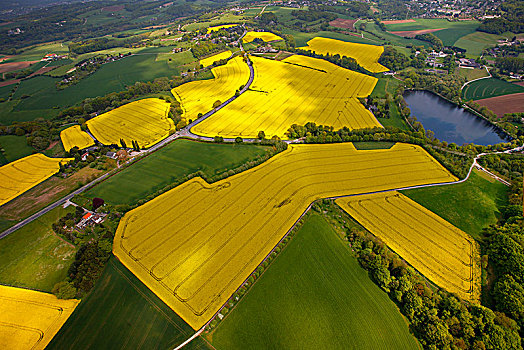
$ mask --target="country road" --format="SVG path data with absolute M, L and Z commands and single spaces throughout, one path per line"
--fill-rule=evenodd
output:
M 76 195 L 81 193 L 109 177 L 120 171 L 120 167 L 103 175 L 51 204 L 11 227 L 0 233 L 0 239 L 5 237 L 50 211 L 71 199 Z M 145 156 L 161 148 L 171 142 L 180 137 L 185 137 L 200 140 L 213 141 L 213 138 L 200 136 L 192 133 L 191 128 L 208 118 L 221 109 L 236 99 L 237 97 L 233 96 L 218 107 L 208 112 L 202 117 L 193 122 L 182 129 L 171 135 L 149 148 L 140 152 L 139 156 Z M 252 83 L 254 78 L 254 69 L 247 53 L 243 53 L 250 70 L 250 76 L 248 81 L 244 87 L 240 91 L 241 94 L 248 90 Z M 239 39 L 239 44 L 242 52 L 243 50 L 242 39 L 248 31 L 245 31 Z M 97 141 L 95 137 L 91 132 L 87 131 L 90 137 L 95 141 Z M 132 158 L 123 164 L 127 164 L 133 162 L 136 158 Z M 226 139 L 227 142 L 232 140 Z

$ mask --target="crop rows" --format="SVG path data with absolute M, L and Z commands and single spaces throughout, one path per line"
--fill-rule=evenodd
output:
M 295 60 L 289 63 L 254 57 L 252 59 L 255 70 L 255 77 L 250 89 L 240 96 L 235 101 L 194 127 L 192 131 L 197 134 L 212 137 L 216 135 L 233 138 L 239 136 L 248 138 L 257 137 L 259 131 L 264 131 L 267 137 L 275 135 L 282 137 L 292 124 L 304 124 L 308 122 L 333 126 L 339 128 L 346 126 L 353 129 L 381 126 L 374 116 L 358 101 L 357 97 L 365 97 L 371 93 L 377 81 L 375 78 L 351 71 L 322 60 L 301 56 L 299 66 Z M 306 64 L 313 68 L 305 68 Z
M 69 158 L 50 158 L 42 154 L 38 153 L 20 159 L 0 167 L 0 206 L 11 200 L 58 172 L 60 168 L 59 164 L 69 161 Z
M 417 203 L 396 191 L 384 194 L 377 194 L 338 199 L 337 203 L 367 229 L 385 243 L 421 273 L 436 284 L 466 300 L 478 302 L 480 295 L 480 251 L 477 243 L 465 233 Z
M 246 35 L 242 38 L 244 43 L 248 43 L 253 41 L 258 38 L 266 42 L 284 40 L 283 38 L 277 35 L 270 32 L 259 32 L 251 31 L 246 33 Z
M 203 67 L 207 67 L 212 65 L 215 61 L 219 61 L 224 59 L 228 59 L 232 54 L 233 53 L 229 50 L 222 52 L 200 60 L 199 62 Z
M 242 57 L 234 57 L 225 65 L 212 68 L 212 72 L 215 78 L 212 80 L 193 81 L 174 88 L 172 92 L 180 103 L 183 111 L 182 117 L 189 121 L 189 119 L 194 120 L 198 119 L 198 114 L 204 114 L 213 109 L 213 105 L 217 100 L 223 102 L 232 97 L 237 89 L 248 82 L 250 73 L 247 64 L 243 61 Z
M 289 149 L 257 167 L 210 185 L 200 178 L 195 178 L 127 213 L 120 223 L 115 237 L 114 252 L 125 265 L 196 330 L 202 326 L 240 285 L 279 241 L 312 201 L 321 198 L 395 188 L 405 186 L 456 180 L 448 172 L 421 148 L 413 145 L 397 144 L 388 150 L 357 151 L 352 144 L 332 144 L 328 145 L 291 145 Z
M 160 99 L 154 98 L 148 98 L 141 100 L 132 102 L 96 117 L 87 121 L 87 126 L 96 139 L 105 145 L 116 144 L 120 144 L 120 139 L 124 140 L 127 146 L 131 147 L 133 140 L 138 142 L 140 148 L 147 148 L 167 137 L 169 133 L 174 127 L 173 121 L 168 117 L 170 103 Z
M 86 132 L 82 131 L 79 125 L 75 125 L 60 132 L 60 136 L 61 140 L 66 151 L 70 151 L 74 147 L 78 147 L 79 149 L 83 149 L 94 145 L 95 143 L 94 141 Z
M 44 349 L 50 341 L 74 310 L 79 302 L 78 300 L 61 300 L 50 294 L 0 285 L 0 348 L 14 350 L 20 349 L 21 350 L 29 349 L 36 350 Z
M 339 54 L 339 55 L 354 58 L 360 66 L 373 73 L 388 71 L 389 69 L 378 63 L 378 60 L 385 49 L 381 46 L 345 42 L 338 40 L 326 38 L 316 37 L 307 42 L 308 46 L 299 48 L 305 50 L 310 50 L 319 54 L 328 54 L 332 55 Z

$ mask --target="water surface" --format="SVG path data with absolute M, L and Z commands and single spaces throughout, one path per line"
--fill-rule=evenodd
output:
M 480 145 L 490 145 L 508 141 L 507 136 L 501 132 L 488 122 L 468 111 L 453 104 L 437 95 L 427 91 L 407 91 L 404 96 L 412 115 L 416 117 L 419 122 L 421 122 L 426 130 L 432 130 L 437 138 L 442 141 L 459 145 L 466 143 L 472 143 Z

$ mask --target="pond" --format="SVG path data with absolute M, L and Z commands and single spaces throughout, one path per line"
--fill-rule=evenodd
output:
M 508 136 L 483 119 L 464 109 L 459 107 L 435 94 L 428 91 L 409 91 L 405 93 L 404 98 L 410 109 L 412 115 L 416 117 L 422 124 L 426 130 L 431 130 L 439 140 L 460 145 L 467 143 L 473 143 L 479 145 L 490 145 L 509 141 Z

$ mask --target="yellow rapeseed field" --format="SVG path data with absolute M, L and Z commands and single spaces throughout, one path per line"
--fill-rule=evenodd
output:
M 72 158 L 50 158 L 42 154 L 38 153 L 20 159 L 0 167 L 0 205 L 4 204 L 48 178 L 59 171 L 59 164 L 72 160 Z
M 375 117 L 356 98 L 368 96 L 376 85 L 377 79 L 372 77 L 345 69 L 323 60 L 302 56 L 291 56 L 282 62 L 252 56 L 255 72 L 255 77 L 250 89 L 238 97 L 235 101 L 192 128 L 192 132 L 200 135 L 212 137 L 218 135 L 228 138 L 240 137 L 251 138 L 257 137 L 259 131 L 264 131 L 268 138 L 276 135 L 282 138 L 292 124 L 304 124 L 308 122 L 333 126 L 337 129 L 346 126 L 353 129 L 381 126 Z
M 251 42 L 257 38 L 258 38 L 266 42 L 284 40 L 283 38 L 277 35 L 270 32 L 259 32 L 251 31 L 246 33 L 246 35 L 242 38 L 244 43 L 248 43 Z
M 230 50 L 228 50 L 211 56 L 200 60 L 199 63 L 205 67 L 211 66 L 215 61 L 219 61 L 231 57 L 232 53 Z
M 457 180 L 418 145 L 396 144 L 391 149 L 358 151 L 351 143 L 315 145 L 292 145 L 285 151 L 256 167 L 209 185 L 201 177 L 194 178 L 127 213 L 121 220 L 116 233 L 113 252 L 126 266 L 178 314 L 196 330 L 211 318 L 279 241 L 315 199 L 390 189 L 398 187 Z
M 217 31 L 221 29 L 225 29 L 233 27 L 239 26 L 239 24 L 225 24 L 227 25 L 222 25 L 214 26 L 207 28 L 207 34 L 209 34 L 212 32 Z
M 204 114 L 213 109 L 213 105 L 217 100 L 223 102 L 233 96 L 236 90 L 247 83 L 250 75 L 248 65 L 244 62 L 242 57 L 234 57 L 225 65 L 212 68 L 212 72 L 215 78 L 212 80 L 193 81 L 174 88 L 172 92 L 180 103 L 183 111 L 183 118 L 187 120 L 196 120 L 199 113 Z
M 481 276 L 480 261 L 480 251 L 477 243 L 470 236 L 432 212 L 398 192 L 391 192 L 337 199 L 337 203 L 367 229 L 373 234 L 379 238 L 417 270 L 436 284 L 466 300 L 478 303 L 480 296 L 480 280 Z
M 355 43 L 345 42 L 338 40 L 326 38 L 316 37 L 307 42 L 307 46 L 303 47 L 300 47 L 300 49 L 313 51 L 319 54 L 339 54 L 343 56 L 351 57 L 355 59 L 359 65 L 373 73 L 388 71 L 390 70 L 377 62 L 384 50 L 383 46 L 370 45 Z
M 30 290 L 5 286 L 0 285 L 0 349 L 19 350 L 37 350 L 44 349 L 72 313 L 78 304 L 80 300 L 63 300 L 57 299 L 54 295 Z
M 97 140 L 106 145 L 115 144 L 120 144 L 120 139 L 124 139 L 128 147 L 132 147 L 132 141 L 136 140 L 141 148 L 147 148 L 167 137 L 170 131 L 174 129 L 174 124 L 171 118 L 168 117 L 170 103 L 157 98 L 148 98 L 129 103 L 87 121 L 87 125 L 89 130 Z
M 64 130 L 60 132 L 60 137 L 62 141 L 65 150 L 68 151 L 74 147 L 78 147 L 79 149 L 83 149 L 94 145 L 95 143 L 94 141 L 86 132 L 82 131 L 79 125 L 75 125 Z

